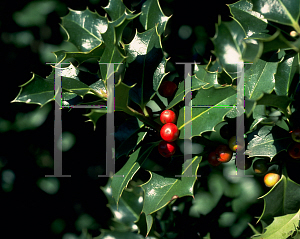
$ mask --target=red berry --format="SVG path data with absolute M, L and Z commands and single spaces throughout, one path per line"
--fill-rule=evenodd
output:
M 293 130 L 291 136 L 294 141 L 300 143 L 300 128 L 296 128 L 298 129 Z
M 160 134 L 163 140 L 168 141 L 166 142 L 171 142 L 176 140 L 177 139 L 179 135 L 179 131 L 176 125 L 172 123 L 166 123 L 161 129 Z
M 221 164 L 221 162 L 217 160 L 217 156 L 218 157 L 215 151 L 211 152 L 208 156 L 208 162 L 213 166 L 217 166 Z
M 176 123 L 177 118 L 175 113 L 173 111 L 169 110 L 165 110 L 161 113 L 160 118 L 160 119 L 163 124 L 170 123 Z
M 219 145 L 216 149 L 215 151 L 218 157 L 217 156 L 217 160 L 223 163 L 229 162 L 231 160 L 233 153 L 227 145 Z
M 159 152 L 162 156 L 167 158 L 168 157 L 172 156 L 175 152 L 176 146 L 174 142 L 161 141 L 158 146 L 158 150 Z
M 160 86 L 159 89 L 159 91 L 160 95 L 167 98 L 168 97 L 172 97 L 175 92 L 177 88 L 177 86 L 174 82 L 168 81 L 163 82 Z
M 288 150 L 289 155 L 293 158 L 296 159 L 300 159 L 300 143 L 293 143 L 291 147 Z

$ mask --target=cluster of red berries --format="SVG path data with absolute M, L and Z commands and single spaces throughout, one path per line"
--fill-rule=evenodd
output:
M 158 148 L 159 153 L 164 157 L 169 157 L 173 155 L 175 153 L 176 145 L 174 142 L 178 137 L 179 135 L 179 131 L 176 125 L 175 125 L 177 118 L 175 113 L 171 110 L 165 110 L 161 113 L 160 117 L 160 121 L 164 124 L 160 131 L 160 135 L 163 140 L 159 143 Z

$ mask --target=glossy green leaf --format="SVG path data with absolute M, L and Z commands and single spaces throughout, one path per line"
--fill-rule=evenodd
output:
M 173 200 L 185 196 L 193 196 L 193 189 L 196 178 L 195 176 L 189 176 L 175 177 L 175 175 L 171 175 L 171 169 L 170 172 L 165 174 L 164 173 L 160 174 L 152 172 L 150 172 L 151 176 L 150 180 L 141 186 L 145 193 L 143 211 L 146 215 L 152 214 L 165 206 Z M 182 164 L 181 174 L 180 172 L 179 175 L 185 175 L 187 171 L 191 169 L 191 174 L 196 176 L 199 165 L 201 161 L 202 157 L 195 156 L 187 161 L 186 164 Z M 150 231 L 149 227 L 147 231 Z
M 132 100 L 143 108 L 152 97 L 154 96 L 155 92 L 159 87 L 160 83 L 165 75 L 165 66 L 167 61 L 163 55 L 160 37 L 157 32 L 155 27 L 143 33 L 136 33 L 135 37 L 130 43 L 125 45 L 126 55 L 127 55 L 126 62 L 129 63 L 125 74 L 124 83 L 131 85 L 137 83 L 135 87 L 131 89 L 130 94 L 130 99 Z
M 135 174 L 139 169 L 150 153 L 154 147 L 158 145 L 158 143 L 150 143 L 138 148 L 135 152 L 131 154 L 129 159 L 123 167 L 113 176 L 111 185 L 112 189 L 112 195 L 118 205 L 120 198 L 123 191 L 127 186 L 129 182 Z
M 107 30 L 102 36 L 106 46 L 102 56 L 100 60 L 100 70 L 103 81 L 110 77 L 106 74 L 109 70 L 106 68 L 110 67 L 114 67 L 113 72 L 117 71 L 118 68 L 120 64 L 124 61 L 125 57 L 120 51 L 118 45 L 116 37 L 115 26 L 114 22 L 109 22 Z M 106 65 L 111 63 L 119 63 L 115 65 Z
M 299 209 L 298 213 L 290 214 L 282 216 L 276 217 L 274 217 L 274 221 L 268 226 L 265 228 L 266 232 L 258 236 L 261 238 L 268 239 L 276 238 L 281 239 L 285 239 L 292 235 L 295 231 L 296 227 L 300 226 L 299 225 L 300 214 L 300 210 Z
M 84 116 L 90 117 L 88 118 L 90 119 L 85 122 L 91 121 L 92 122 L 94 126 L 94 131 L 96 128 L 96 124 L 99 118 L 103 116 L 104 115 L 106 115 L 107 111 L 106 106 L 105 108 L 99 109 L 91 109 L 91 112 L 87 114 L 84 114 Z
M 112 21 L 114 21 L 118 19 L 123 15 L 126 13 L 132 13 L 124 4 L 122 0 L 109 0 L 108 4 L 104 9 L 108 14 L 110 17 Z
M 38 104 L 42 106 L 51 101 L 54 100 L 54 83 L 53 79 L 46 79 L 39 76 L 35 74 L 33 74 L 32 78 L 27 82 L 25 84 L 21 85 L 21 89 L 19 93 L 15 99 L 11 102 L 20 102 L 34 104 Z
M 235 20 L 228 22 L 219 22 L 216 28 L 216 34 L 212 39 L 214 46 L 214 52 L 220 64 L 231 76 L 235 77 L 237 70 L 237 63 L 242 62 L 242 55 L 244 48 L 243 40 L 245 37 L 245 33 L 241 25 Z
M 276 72 L 278 64 L 277 62 L 267 62 L 262 60 L 258 60 L 257 62 L 249 66 L 245 66 L 244 80 L 245 88 L 245 96 L 249 99 L 255 100 L 259 98 L 264 94 L 262 93 L 270 93 L 273 91 L 275 84 L 275 76 L 274 76 Z
M 253 6 L 254 5 L 250 2 L 246 0 L 241 0 L 237 2 L 232 4 L 228 4 L 231 13 L 237 21 L 239 21 L 246 33 L 246 37 L 249 38 L 255 39 L 269 37 L 268 30 L 266 29 L 268 24 L 267 20 L 260 14 L 259 13 L 252 10 Z
M 129 93 L 130 89 L 134 86 L 129 86 L 120 81 L 115 87 L 115 96 L 116 94 L 115 102 L 115 110 L 124 111 L 128 111 L 128 103 Z
M 180 131 L 179 139 L 184 139 L 184 127 L 192 127 L 192 136 L 200 136 L 204 132 L 209 131 L 213 131 L 214 127 L 223 120 L 226 114 L 232 110 L 231 106 L 236 105 L 236 91 L 231 87 L 226 87 L 218 89 L 212 87 L 208 89 L 200 89 L 197 95 L 192 101 L 192 114 L 191 121 L 184 123 L 185 108 L 183 107 L 180 109 L 177 124 L 177 126 Z
M 262 128 L 257 131 L 253 132 L 254 136 L 250 141 L 247 146 L 247 149 L 245 153 L 250 157 L 259 156 L 263 156 L 270 157 L 271 160 L 277 154 L 282 151 L 287 149 L 289 144 L 290 144 L 290 137 L 289 133 L 285 130 L 284 130 L 277 126 L 271 127 L 273 126 L 263 126 Z
M 17 96 L 12 102 L 21 102 L 34 104 L 38 104 L 42 106 L 51 101 L 55 99 L 54 92 L 54 81 L 55 69 L 53 68 L 52 72 L 46 79 L 35 74 L 33 76 L 29 81 L 24 84 L 20 86 L 21 90 Z M 89 87 L 78 79 L 77 74 L 78 76 L 78 70 L 72 64 L 68 67 L 60 69 L 60 74 L 62 77 L 62 89 L 71 93 L 71 98 L 76 97 L 74 96 L 79 95 L 82 97 L 89 91 Z M 62 93 L 62 99 L 64 102 L 64 93 Z
M 157 31 L 160 36 L 164 31 L 167 23 L 170 17 L 165 16 L 161 9 L 160 5 L 158 0 L 147 0 L 143 5 L 141 10 L 140 21 L 146 31 L 151 29 L 155 27 L 157 24 Z
M 99 60 L 102 55 L 104 51 L 105 46 L 102 42 L 102 44 L 94 48 L 87 52 L 67 52 L 63 50 L 61 50 L 54 52 L 54 54 L 56 57 L 56 62 L 59 63 L 66 61 L 69 59 L 73 58 L 80 64 L 89 59 L 93 58 Z
M 298 64 L 299 64 L 299 54 L 289 54 L 284 57 L 283 61 L 278 64 L 278 68 L 275 77 L 275 91 L 277 95 L 286 96 L 290 95 L 289 94 L 289 89 L 293 78 L 296 72 Z
M 281 178 L 277 184 L 272 187 L 269 192 L 259 198 L 264 198 L 264 209 L 262 214 L 258 220 L 263 220 L 268 218 L 272 218 L 272 217 L 295 213 L 299 210 L 300 206 L 300 185 L 290 179 L 288 175 L 285 167 L 283 167 L 283 172 Z
M 69 8 L 70 12 L 66 16 L 62 18 L 62 27 L 66 32 L 68 36 L 68 41 L 74 44 L 79 51 L 84 52 L 88 52 L 100 45 L 103 41 L 101 34 L 107 31 L 108 25 L 108 19 L 99 15 L 98 13 L 92 12 L 88 9 L 81 11 L 76 11 Z
M 286 25 L 293 26 L 298 33 L 300 33 L 300 28 L 298 23 L 300 14 L 300 2 L 297 0 L 280 0 L 276 1 L 270 0 L 253 0 L 253 10 L 258 12 L 263 15 L 266 19 L 282 24 Z

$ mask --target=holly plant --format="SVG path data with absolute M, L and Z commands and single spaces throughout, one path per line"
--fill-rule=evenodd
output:
M 112 159 L 119 168 L 108 180 L 107 185 L 101 189 L 106 196 L 113 215 L 110 229 L 102 229 L 99 238 L 219 238 L 216 233 L 225 231 L 233 238 L 299 238 L 300 200 L 300 150 L 299 137 L 300 119 L 299 96 L 300 0 L 279 1 L 241 0 L 229 5 L 232 21 L 223 21 L 219 18 L 212 41 L 213 45 L 212 57 L 203 64 L 194 62 L 177 64 L 172 63 L 164 45 L 166 25 L 171 17 L 164 14 L 158 0 L 141 1 L 139 5 L 128 7 L 120 0 L 110 0 L 104 9 L 107 13 L 104 17 L 88 9 L 81 11 L 69 9 L 69 13 L 63 17 L 61 25 L 67 35 L 67 40 L 77 48 L 76 52 L 61 50 L 54 52 L 56 60 L 51 73 L 45 77 L 34 74 L 30 80 L 22 85 L 19 93 L 13 102 L 45 105 L 61 96 L 61 107 L 86 106 L 87 124 L 91 132 L 105 126 L 97 124 L 99 119 L 107 116 L 111 111 L 120 116 L 115 123 L 115 155 Z M 61 78 L 61 95 L 53 83 L 58 73 Z M 167 76 L 184 69 L 189 73 L 176 78 Z M 252 215 L 251 211 L 258 202 L 263 202 L 257 215 Z

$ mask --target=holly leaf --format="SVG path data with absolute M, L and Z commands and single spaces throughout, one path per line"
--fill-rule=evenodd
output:
M 292 26 L 298 33 L 300 32 L 300 28 L 298 23 L 300 14 L 300 2 L 297 0 L 283 0 L 279 1 L 265 0 L 254 0 L 252 1 L 253 5 L 253 10 L 258 12 L 263 15 L 265 19 L 278 23 L 285 25 Z
M 294 233 L 296 229 L 299 225 L 300 214 L 300 210 L 296 213 L 290 214 L 282 216 L 276 217 L 274 217 L 274 221 L 268 226 L 265 228 L 266 232 L 257 236 L 253 237 L 255 238 L 260 237 L 258 238 L 269 239 L 276 238 L 280 239 L 284 239 L 288 238 Z
M 133 40 L 129 44 L 125 44 L 126 56 L 127 54 L 126 62 L 128 63 L 128 67 L 125 74 L 123 82 L 128 85 L 132 85 L 136 83 L 136 86 L 130 90 L 130 99 L 136 103 L 142 108 L 146 105 L 153 96 L 158 89 L 163 78 L 166 75 L 165 70 L 165 66 L 167 61 L 164 57 L 161 44 L 160 37 L 157 33 L 156 27 L 142 33 L 137 32 Z
M 64 50 L 60 50 L 55 52 L 53 52 L 56 58 L 56 62 L 59 63 L 66 61 L 69 59 L 73 58 L 80 64 L 89 59 L 93 58 L 97 60 L 99 60 L 103 53 L 106 45 L 101 43 L 100 45 L 94 48 L 87 52 L 68 52 Z
M 275 76 L 274 76 L 276 72 L 278 64 L 277 62 L 267 62 L 259 59 L 257 62 L 250 65 L 246 65 L 245 68 L 244 78 L 245 90 L 245 96 L 249 99 L 256 100 L 260 98 L 263 94 L 264 93 L 270 93 L 273 91 L 275 84 Z
M 290 53 L 292 54 L 286 54 L 283 60 L 278 65 L 277 71 L 275 75 L 275 91 L 277 95 L 283 96 L 287 96 L 289 95 L 289 91 L 292 80 L 296 72 L 299 60 L 299 55 L 294 53 Z
M 264 198 L 264 208 L 263 212 L 258 221 L 272 218 L 278 216 L 289 214 L 297 213 L 300 207 L 300 185 L 295 182 L 289 178 L 288 173 L 287 175 L 286 167 L 283 167 L 283 171 L 281 178 L 272 188 L 269 192 L 259 198 Z M 298 224 L 299 222 L 299 211 L 298 213 Z M 272 237 L 275 238 L 277 237 Z
M 267 29 L 268 21 L 260 14 L 259 13 L 252 10 L 253 6 L 254 5 L 250 2 L 246 0 L 241 0 L 235 3 L 226 5 L 229 7 L 231 13 L 234 17 L 242 26 L 246 33 L 246 36 L 249 40 L 249 38 L 254 39 L 265 38 L 270 36 Z
M 124 4 L 122 0 L 109 0 L 109 2 L 107 6 L 103 8 L 108 14 L 110 17 L 112 21 L 114 21 L 118 19 L 123 15 L 126 13 L 134 13 L 128 9 Z
M 94 126 L 94 131 L 96 128 L 96 124 L 99 118 L 102 117 L 102 116 L 107 114 L 107 111 L 106 106 L 105 108 L 97 109 L 91 109 L 90 113 L 86 114 L 84 114 L 82 115 L 90 118 L 84 122 L 88 122 L 90 121 L 92 122 Z
M 244 49 L 244 45 L 243 40 L 245 37 L 245 33 L 240 23 L 233 19 L 233 21 L 227 22 L 223 22 L 219 21 L 218 25 L 216 27 L 216 33 L 212 40 L 214 47 L 214 52 L 221 66 L 234 78 L 236 77 L 237 68 L 237 64 L 242 61 L 242 54 Z
M 225 115 L 231 111 L 234 105 L 236 105 L 236 91 L 231 87 L 226 87 L 218 89 L 212 87 L 208 89 L 200 89 L 195 97 L 192 101 L 192 110 L 191 114 L 192 116 L 190 121 L 185 122 L 185 109 L 184 107 L 180 109 L 177 124 L 178 129 L 182 131 L 180 131 L 179 139 L 184 139 L 184 130 L 182 130 L 185 127 L 192 127 L 192 136 L 201 136 L 202 133 L 208 131 L 213 131 L 215 126 L 224 119 Z
M 24 84 L 20 86 L 21 90 L 17 96 L 12 102 L 20 102 L 34 104 L 38 104 L 42 106 L 60 96 L 55 95 L 54 90 L 54 84 L 55 70 L 53 67 L 51 74 L 46 78 L 34 74 L 30 80 Z M 59 75 L 62 76 L 62 90 L 67 92 L 62 92 L 62 101 L 67 99 L 71 99 L 78 95 L 82 97 L 90 90 L 89 86 L 80 81 L 77 77 L 79 70 L 72 65 L 67 67 L 60 70 Z M 59 92 L 57 90 L 56 94 Z
M 81 11 L 76 11 L 69 8 L 69 13 L 64 17 L 62 17 L 62 28 L 65 30 L 68 37 L 67 41 L 73 43 L 77 49 L 81 52 L 88 52 L 100 45 L 103 41 L 101 34 L 107 31 L 108 25 L 108 18 L 100 16 L 97 12 L 92 12 L 88 9 Z
M 198 168 L 201 161 L 202 157 L 195 156 L 184 163 L 182 165 L 181 173 L 178 173 L 183 177 L 175 177 L 176 174 L 175 171 L 171 172 L 171 171 L 160 174 L 153 172 L 149 172 L 151 176 L 150 180 L 141 186 L 144 191 L 144 203 L 142 212 L 146 213 L 146 216 L 151 214 L 155 212 L 164 207 L 173 200 L 185 196 L 193 196 L 193 189 L 196 178 Z M 147 220 L 148 227 L 147 228 L 147 235 L 151 228 L 150 222 Z M 185 172 L 189 171 L 195 176 L 187 176 Z
M 247 145 L 247 149 L 245 153 L 247 155 L 249 155 L 249 157 L 260 156 L 270 157 L 271 161 L 275 155 L 282 151 L 287 149 L 289 144 L 290 144 L 290 137 L 289 133 L 285 130 L 277 126 L 264 126 L 258 130 L 254 131 L 250 134 L 248 135 L 248 139 L 251 139 Z
M 170 17 L 165 16 L 161 9 L 160 5 L 158 0 L 147 0 L 142 6 L 140 18 L 140 21 L 146 31 L 151 29 L 155 27 L 157 24 L 157 31 L 160 36 L 165 30 L 166 25 Z
M 108 72 L 113 72 L 117 71 L 120 65 L 124 60 L 125 56 L 120 52 L 116 36 L 115 25 L 116 27 L 115 22 L 109 22 L 107 30 L 102 36 L 106 46 L 102 56 L 99 63 L 100 63 L 100 70 L 102 78 L 102 79 L 106 81 L 109 77 Z M 109 71 L 108 67 L 115 67 Z M 114 66 L 113 63 L 118 63 Z
M 113 198 L 114 198 L 117 205 L 118 205 L 121 196 L 123 191 L 127 186 L 129 182 L 135 174 L 140 168 L 143 163 L 147 158 L 150 153 L 154 147 L 158 145 L 158 143 L 149 143 L 138 148 L 135 152 L 130 155 L 129 159 L 126 163 L 112 178 L 112 184 L 111 182 L 112 192 Z

